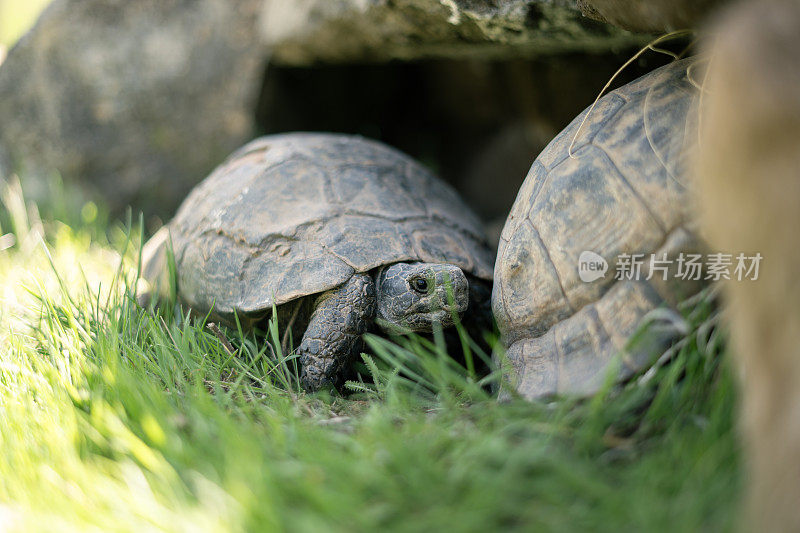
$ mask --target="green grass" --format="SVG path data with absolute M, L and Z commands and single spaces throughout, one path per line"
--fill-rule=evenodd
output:
M 17 244 L 0 253 L 0 525 L 25 531 L 84 530 L 266 531 L 457 530 L 731 530 L 739 520 L 740 462 L 734 427 L 735 393 L 718 330 L 708 328 L 713 310 L 704 298 L 689 309 L 693 330 L 671 361 L 646 376 L 584 402 L 562 400 L 538 405 L 517 400 L 499 404 L 475 374 L 451 361 L 437 344 L 411 339 L 396 344 L 371 336 L 361 377 L 347 397 L 298 391 L 291 355 L 282 354 L 273 329 L 270 343 L 229 330 L 223 332 L 236 350 L 232 355 L 215 333 L 174 313 L 139 309 L 125 288 L 134 284 L 138 238 L 122 226 L 107 226 L 91 205 L 71 220 L 67 209 L 49 209 L 44 222 L 15 186 L 7 186 L 0 211 L 0 235 L 13 233 Z
M 0 46 L 10 47 L 31 27 L 40 13 L 47 5 L 52 0 L 0 0 Z

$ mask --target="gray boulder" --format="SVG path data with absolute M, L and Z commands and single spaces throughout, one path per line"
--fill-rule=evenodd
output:
M 692 29 L 698 27 L 705 17 L 726 0 L 577 0 L 577 5 L 585 15 L 599 21 L 611 23 L 621 28 L 639 32 L 666 32 L 683 29 Z
M 5 152 L 5 170 L 20 169 L 27 187 L 35 197 L 38 179 L 57 169 L 67 181 L 77 182 L 103 197 L 115 211 L 131 203 L 149 213 L 169 213 L 192 185 L 252 134 L 252 100 L 263 70 L 264 53 L 259 44 L 257 25 L 260 0 L 136 0 L 55 0 L 32 29 L 9 53 L 0 70 L 0 153 Z
M 27 193 L 35 199 L 43 178 L 57 169 L 68 183 L 82 185 L 118 213 L 128 205 L 166 218 L 188 191 L 232 151 L 253 135 L 254 101 L 261 86 L 267 57 L 276 64 L 297 66 L 437 58 L 509 59 L 569 51 L 606 52 L 642 42 L 643 38 L 583 17 L 573 0 L 143 0 L 54 0 L 33 28 L 11 51 L 0 69 L 0 173 L 20 170 Z M 281 106 L 304 110 L 311 102 L 289 94 Z M 323 88 L 314 88 L 313 101 L 325 95 Z M 325 128 L 314 121 L 307 130 Z
M 263 39 L 273 50 L 273 60 L 282 63 L 296 65 L 310 64 L 318 61 L 337 62 L 404 60 L 436 57 L 459 58 L 467 57 L 490 58 L 522 57 L 569 51 L 604 51 L 640 42 L 641 38 L 607 25 L 599 24 L 583 16 L 572 0 L 265 0 L 260 27 Z

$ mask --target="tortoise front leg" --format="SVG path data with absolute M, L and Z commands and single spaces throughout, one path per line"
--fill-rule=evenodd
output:
M 343 371 L 362 348 L 361 335 L 366 332 L 369 322 L 374 319 L 375 309 L 375 286 L 371 277 L 363 274 L 356 274 L 342 286 L 322 294 L 315 304 L 315 308 L 298 350 L 299 359 L 302 366 L 301 383 L 305 390 L 314 391 L 328 384 L 338 385 L 342 377 Z

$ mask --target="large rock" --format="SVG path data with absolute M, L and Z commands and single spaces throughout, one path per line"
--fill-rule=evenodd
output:
M 0 69 L 0 171 L 20 168 L 28 192 L 35 197 L 37 178 L 57 169 L 68 182 L 84 184 L 118 212 L 127 206 L 168 217 L 186 192 L 237 146 L 251 136 L 255 106 L 252 98 L 261 86 L 265 59 L 270 56 L 275 64 L 299 66 L 429 58 L 504 59 L 545 55 L 555 52 L 625 50 L 644 38 L 583 17 L 571 0 L 137 0 L 54 0 L 30 33 L 13 49 Z M 292 93 L 284 96 L 278 107 L 302 110 L 323 99 L 329 88 L 314 87 L 310 97 Z M 464 100 L 452 96 L 466 89 L 449 86 L 447 94 L 425 95 L 425 100 Z M 317 119 L 302 129 L 331 129 Z M 387 86 L 368 87 L 373 92 L 387 92 Z M 357 106 L 341 110 L 347 115 L 359 111 Z M 418 126 L 415 136 L 425 134 Z M 348 92 L 358 83 L 351 80 Z
M 130 203 L 149 212 L 169 213 L 185 192 L 231 151 L 251 135 L 253 98 L 258 88 L 265 54 L 259 45 L 257 26 L 260 0 L 136 0 L 55 0 L 28 34 L 9 53 L 0 70 L 0 154 L 5 150 L 5 172 L 12 166 L 21 169 L 28 188 L 35 195 L 36 178 L 57 168 L 67 180 L 83 183 L 101 194 L 117 210 Z
M 489 2 L 485 0 L 265 0 L 261 26 L 263 39 L 273 50 L 273 59 L 280 63 L 296 65 L 309 64 L 320 61 L 337 62 L 403 60 L 436 57 L 456 58 L 461 57 L 501 58 L 532 56 L 565 51 L 603 51 L 641 41 L 638 37 L 583 17 L 573 0 L 502 0 Z
M 607 22 L 632 31 L 643 32 L 666 32 L 683 29 L 692 29 L 698 26 L 707 15 L 727 0 L 577 0 L 577 5 L 585 15 L 599 21 Z

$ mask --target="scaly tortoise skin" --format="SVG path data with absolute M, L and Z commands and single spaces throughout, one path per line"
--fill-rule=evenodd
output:
M 674 310 L 678 302 L 696 292 L 703 283 L 677 279 L 673 262 L 666 282 L 659 273 L 646 282 L 651 252 L 675 261 L 679 253 L 703 250 L 690 218 L 685 161 L 688 149 L 695 143 L 693 111 L 697 92 L 687 76 L 692 60 L 684 60 L 667 65 L 601 98 L 581 128 L 587 108 L 541 152 L 529 171 L 503 229 L 496 262 L 492 304 L 507 356 L 504 389 L 513 388 L 529 400 L 558 394 L 587 395 L 596 392 L 609 376 L 611 362 L 621 354 L 620 380 L 650 365 L 655 355 L 663 352 L 679 333 L 671 320 L 655 325 L 647 336 L 634 335 L 646 314 L 659 306 Z M 586 284 L 578 276 L 579 255 L 588 250 L 601 255 L 610 265 L 604 277 Z M 646 254 L 641 280 L 614 280 L 619 254 Z
M 172 221 L 145 246 L 144 277 L 153 280 L 164 276 L 167 242 L 171 239 L 177 270 L 179 299 L 200 316 L 210 312 L 215 319 L 231 323 L 235 313 L 247 327 L 264 318 L 277 305 L 284 328 L 290 324 L 285 318 L 296 313 L 293 330 L 303 337 L 298 349 L 302 384 L 308 391 L 340 382 L 344 370 L 361 348 L 361 335 L 375 322 L 384 329 L 431 331 L 432 324 L 453 325 L 452 314 L 462 315 L 469 305 L 488 308 L 493 259 L 479 222 L 457 194 L 411 158 L 383 144 L 353 136 L 329 134 L 297 133 L 261 137 L 236 152 L 190 193 Z M 450 301 L 445 287 L 453 287 Z

